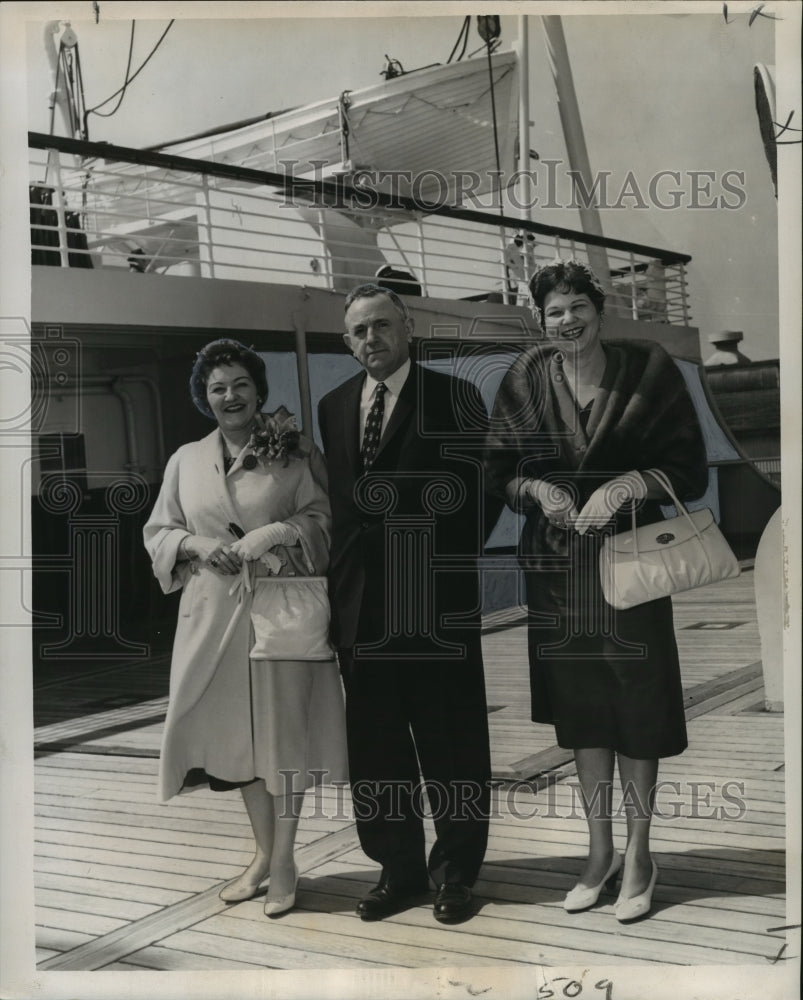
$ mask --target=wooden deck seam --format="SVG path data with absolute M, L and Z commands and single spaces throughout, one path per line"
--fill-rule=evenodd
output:
M 228 905 L 218 897 L 222 882 L 187 899 L 164 907 L 156 912 L 44 961 L 37 967 L 42 970 L 96 970 L 156 943 L 166 937 L 229 909 Z M 296 851 L 296 859 L 301 874 L 358 846 L 356 831 L 350 827 L 330 834 Z

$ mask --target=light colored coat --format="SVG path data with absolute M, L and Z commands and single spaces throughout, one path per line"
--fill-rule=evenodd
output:
M 160 795 L 164 801 L 179 792 L 188 770 L 199 767 L 226 781 L 248 781 L 255 775 L 250 720 L 243 708 L 249 705 L 251 629 L 248 594 L 235 576 L 222 576 L 202 564 L 177 559 L 180 541 L 190 534 L 235 541 L 229 525 L 236 524 L 245 532 L 278 521 L 298 528 L 299 546 L 278 550 L 288 561 L 283 573 L 325 575 L 328 563 L 330 516 L 324 461 L 316 446 L 302 437 L 299 457 L 290 457 L 288 464 L 261 459 L 255 469 L 243 468 L 244 449 L 225 475 L 222 436 L 217 429 L 201 440 L 182 446 L 168 461 L 161 490 L 144 531 L 145 544 L 152 560 L 154 573 L 165 594 L 183 587 L 171 667 L 169 704 L 163 739 L 160 768 Z

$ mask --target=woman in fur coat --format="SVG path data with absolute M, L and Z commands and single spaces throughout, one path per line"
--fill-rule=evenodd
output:
M 641 341 L 600 341 L 605 295 L 593 272 L 577 261 L 558 261 L 537 271 L 530 284 L 531 292 L 546 338 L 517 358 L 503 380 L 495 401 L 485 460 L 491 488 L 527 518 L 519 546 L 529 605 L 528 637 L 533 721 L 554 723 L 559 746 L 574 750 L 589 831 L 589 854 L 578 884 L 568 893 L 564 905 L 570 913 L 591 907 L 624 867 L 615 915 L 624 922 L 648 913 L 658 869 L 650 853 L 649 836 L 659 758 L 681 753 L 687 746 L 682 689 L 670 597 L 617 612 L 602 597 L 598 566 L 601 532 L 628 530 L 634 503 L 639 524 L 658 521 L 667 495 L 646 470 L 662 469 L 681 499 L 698 498 L 708 486 L 706 454 L 694 408 L 678 368 L 661 346 Z M 612 840 L 612 786 L 615 761 L 623 788 L 628 837 L 623 866 Z
M 267 396 L 265 365 L 259 355 L 235 341 L 221 340 L 208 344 L 197 356 L 190 383 L 194 404 L 218 426 L 204 439 L 183 446 L 168 460 L 160 493 L 143 533 L 155 575 L 165 593 L 183 588 L 171 667 L 170 694 L 160 762 L 160 791 L 163 799 L 204 784 L 215 790 L 240 788 L 254 833 L 256 855 L 246 870 L 219 893 L 227 903 L 252 898 L 270 876 L 264 912 L 273 916 L 293 906 L 298 875 L 293 856 L 296 829 L 305 789 L 317 781 L 334 782 L 346 779 L 346 750 L 343 702 L 338 670 L 325 630 L 304 648 L 260 638 L 258 593 L 281 595 L 291 576 L 293 587 L 315 585 L 303 578 L 325 576 L 328 564 L 330 517 L 324 461 L 314 444 L 299 435 L 289 414 L 282 407 L 271 415 L 260 413 Z M 317 594 L 328 622 L 326 592 Z

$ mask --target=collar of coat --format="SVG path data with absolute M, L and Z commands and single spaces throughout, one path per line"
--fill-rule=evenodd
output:
M 587 429 L 588 444 L 578 467 L 593 466 L 605 455 L 615 455 L 618 445 L 637 440 L 650 440 L 674 433 L 675 409 L 686 388 L 681 375 L 671 358 L 659 344 L 643 341 L 607 341 L 603 344 L 606 355 L 606 368 L 594 402 Z M 561 407 L 553 386 L 554 356 L 559 347 L 551 342 L 536 344 L 517 358 L 503 380 L 496 398 L 491 425 L 490 446 L 514 447 L 520 452 L 555 454 L 557 442 L 567 443 L 567 436 L 573 436 L 573 429 L 566 426 L 566 400 Z

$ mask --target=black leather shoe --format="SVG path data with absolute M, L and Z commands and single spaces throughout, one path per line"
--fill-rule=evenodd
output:
M 428 891 L 428 886 L 424 884 L 404 885 L 394 887 L 386 883 L 381 883 L 373 889 L 357 904 L 356 913 L 365 921 L 379 920 L 415 905 L 419 898 Z
M 444 923 L 457 922 L 464 920 L 470 916 L 472 911 L 472 894 L 470 888 L 459 883 L 441 884 L 436 894 L 434 902 L 434 915 L 437 920 Z

